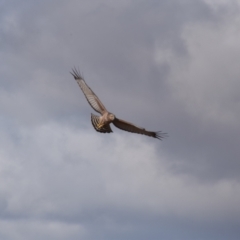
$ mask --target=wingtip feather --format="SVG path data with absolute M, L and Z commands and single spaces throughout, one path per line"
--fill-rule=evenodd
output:
M 74 77 L 75 80 L 79 79 L 83 79 L 81 72 L 80 74 L 80 69 L 79 71 L 76 67 L 72 68 L 72 72 L 69 73 Z
M 153 137 L 154 137 L 162 141 L 164 137 L 165 138 L 169 136 L 168 135 L 167 133 L 163 133 L 160 131 L 156 132 L 155 132 Z

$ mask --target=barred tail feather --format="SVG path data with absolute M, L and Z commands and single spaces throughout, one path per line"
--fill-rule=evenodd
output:
M 100 117 L 93 114 L 91 114 L 91 121 L 93 126 L 97 132 L 106 133 L 110 133 L 112 132 L 111 128 L 109 124 L 107 125 L 105 125 L 100 128 L 99 128 L 98 124 L 99 126 L 100 121 Z

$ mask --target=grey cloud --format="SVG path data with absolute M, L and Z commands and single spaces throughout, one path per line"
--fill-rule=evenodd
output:
M 203 231 L 208 239 L 208 230 L 219 236 L 212 228 L 228 230 L 233 223 L 237 223 L 238 211 L 236 211 L 238 205 L 240 194 L 238 185 L 234 182 L 223 180 L 217 183 L 200 183 L 187 175 L 174 175 L 168 169 L 168 162 L 163 153 L 159 156 L 154 147 L 141 140 L 134 141 L 134 136 L 127 139 L 123 136 L 111 135 L 107 145 L 103 143 L 100 136 L 94 136 L 94 131 L 90 135 L 88 130 L 77 130 L 66 125 L 54 123 L 32 128 L 22 128 L 18 135 L 21 141 L 14 143 L 8 135 L 7 131 L 2 131 L 0 142 L 3 149 L 1 153 L 1 182 L 5 181 L 0 189 L 2 202 L 1 206 L 2 220 L 8 228 L 14 227 L 18 232 L 23 228 L 30 237 L 35 233 L 26 226 L 27 221 L 32 224 L 37 234 L 39 228 L 44 228 L 42 235 L 50 238 L 58 236 L 58 226 L 64 225 L 62 231 L 66 231 L 70 237 L 77 227 L 77 236 L 81 236 L 81 228 L 85 239 L 94 239 L 98 233 L 101 239 L 115 235 L 121 238 L 128 236 L 143 237 L 150 236 L 153 231 L 157 238 L 165 234 L 170 238 L 179 231 L 183 231 L 182 240 L 187 232 L 188 224 L 196 229 L 192 232 L 193 237 Z M 169 228 L 177 228 L 172 236 Z M 16 239 L 9 231 L 6 236 Z M 51 225 L 55 225 L 57 227 L 52 230 Z M 15 228 L 18 221 L 20 228 Z M 91 151 L 93 145 L 96 151 Z M 159 226 L 165 226 L 162 231 Z M 162 165 L 157 169 L 158 164 Z M 234 230 L 236 235 L 238 230 Z
M 0 201 L 1 221 L 0 234 L 3 239 L 64 239 L 147 239 L 239 239 L 239 213 L 238 209 L 239 195 L 239 97 L 239 72 L 237 63 L 239 59 L 238 28 L 239 5 L 236 0 L 221 5 L 215 1 L 125 1 L 118 2 L 105 1 L 10 1 L 1 3 L 1 10 L 0 109 L 1 113 L 0 162 Z M 171 136 L 162 142 L 114 130 L 114 134 L 102 135 L 95 132 L 90 123 L 90 114 L 92 110 L 69 72 L 73 66 L 79 66 L 87 82 L 110 110 L 114 110 L 117 116 L 152 130 L 162 130 Z

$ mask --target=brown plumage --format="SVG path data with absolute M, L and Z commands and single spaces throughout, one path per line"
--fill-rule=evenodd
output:
M 97 96 L 86 83 L 80 73 L 75 67 L 70 73 L 71 73 L 77 82 L 84 94 L 88 102 L 95 111 L 101 114 L 101 116 L 97 116 L 93 114 L 91 114 L 91 120 L 92 124 L 96 131 L 103 133 L 111 133 L 112 131 L 111 126 L 110 128 L 110 123 L 112 123 L 118 128 L 129 132 L 141 134 L 152 137 L 162 140 L 163 138 L 167 136 L 166 133 L 162 133 L 161 131 L 157 132 L 148 131 L 143 128 L 137 126 L 133 124 L 117 118 L 116 119 L 115 115 L 107 111 L 107 110 L 100 100 Z

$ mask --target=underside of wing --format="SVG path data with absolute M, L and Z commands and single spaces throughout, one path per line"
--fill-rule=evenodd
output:
M 115 118 L 115 119 L 112 123 L 118 128 L 122 130 L 134 133 L 141 134 L 152 137 L 156 138 L 160 140 L 167 136 L 166 133 L 162 133 L 161 131 L 157 132 L 154 132 L 148 131 L 143 128 L 141 128 L 133 124 L 120 119 Z
M 97 96 L 86 83 L 80 73 L 76 68 L 73 68 L 71 73 L 77 82 L 84 94 L 87 100 L 93 109 L 99 113 L 102 114 L 106 111 L 106 109 L 100 100 Z
M 109 124 L 99 127 L 100 119 L 100 117 L 93 114 L 91 114 L 91 120 L 92 124 L 96 131 L 103 133 L 111 133 L 112 131 L 112 130 Z

